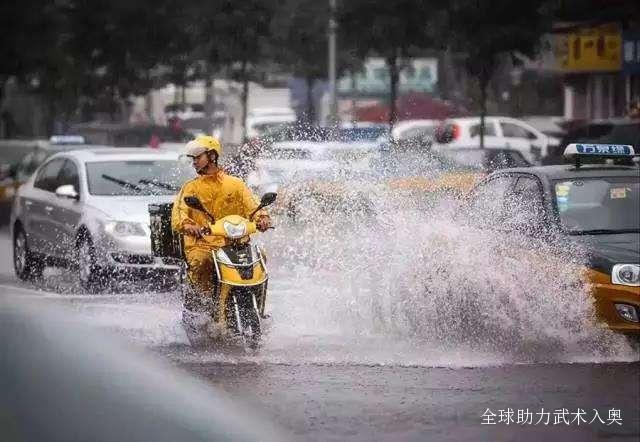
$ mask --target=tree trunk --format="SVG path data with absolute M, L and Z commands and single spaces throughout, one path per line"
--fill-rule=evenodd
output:
M 487 89 L 489 81 L 489 76 L 486 69 L 483 68 L 480 75 L 479 79 L 480 93 L 480 105 L 481 109 L 480 116 L 480 148 L 484 148 L 485 119 L 487 111 Z
M 306 107 L 306 111 L 305 120 L 308 124 L 312 125 L 315 121 L 315 108 L 313 98 L 313 87 L 314 79 L 311 77 L 306 77 L 307 88 Z
M 109 110 L 110 118 L 111 122 L 116 122 L 116 112 L 117 100 L 118 100 L 116 88 L 115 84 L 113 84 L 110 92 L 111 94 L 111 101 L 109 104 Z
M 242 92 L 241 96 L 242 114 L 242 141 L 244 144 L 247 140 L 247 129 L 246 122 L 247 116 L 248 94 L 248 88 L 247 63 L 246 59 L 242 61 L 241 70 Z
M 180 103 L 180 87 L 178 83 L 176 82 L 174 85 L 174 103 L 176 104 Z
M 213 119 L 215 112 L 215 93 L 214 89 L 215 87 L 214 82 L 212 78 L 212 69 L 210 68 L 210 64 L 206 61 L 204 73 L 205 85 L 205 94 L 204 109 L 205 117 L 207 121 L 210 132 L 213 132 Z
M 397 121 L 397 109 L 396 105 L 398 89 L 399 77 L 397 50 L 394 49 L 393 55 L 387 59 L 387 63 L 389 70 L 390 78 L 389 111 L 389 124 L 392 129 Z

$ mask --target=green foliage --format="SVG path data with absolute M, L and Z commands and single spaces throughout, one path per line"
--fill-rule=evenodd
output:
M 14 75 L 23 78 L 39 68 L 51 50 L 55 48 L 56 36 L 60 29 L 60 19 L 53 0 L 24 0 L 20 1 L 0 2 L 0 49 L 0 76 L 7 76 Z
M 361 58 L 371 55 L 383 56 L 386 60 L 391 78 L 389 96 L 390 112 L 389 123 L 393 125 L 397 117 L 395 105 L 399 75 L 398 58 L 412 55 L 412 49 L 422 49 L 434 46 L 442 10 L 433 6 L 440 6 L 440 0 L 425 1 L 421 0 L 398 0 L 393 2 L 386 0 L 351 0 L 342 2 L 338 12 L 339 28 L 343 41 L 352 49 L 354 57 Z
M 499 56 L 517 51 L 526 54 L 532 54 L 536 48 L 540 37 L 550 24 L 541 13 L 541 8 L 545 4 L 545 0 L 532 0 L 525 2 L 514 2 L 510 0 L 453 0 L 449 3 L 448 40 L 454 49 L 466 54 L 467 60 L 466 65 L 469 72 L 486 84 L 493 72 Z
M 557 20 L 565 22 L 587 22 L 591 24 L 597 24 L 611 22 L 623 22 L 629 20 L 635 20 L 636 26 L 640 20 L 640 3 L 636 0 L 557 0 L 548 2 L 547 9 L 553 16 Z
M 246 83 L 249 78 L 256 78 L 257 66 L 273 61 L 288 67 L 294 74 L 311 79 L 325 78 L 327 70 L 327 28 L 330 10 L 327 0 L 90 0 L 21 0 L 0 3 L 0 84 L 12 74 L 46 97 L 54 111 L 71 115 L 81 102 L 93 109 L 103 102 L 115 109 L 115 103 L 133 94 L 142 94 L 167 82 L 183 85 L 196 78 L 203 78 L 228 66 L 231 77 Z M 550 28 L 551 20 L 616 20 L 626 22 L 640 13 L 640 2 L 628 0 L 531 0 L 524 2 L 504 0 L 338 0 L 338 71 L 359 65 L 366 56 L 377 55 L 386 59 L 397 82 L 400 58 L 420 54 L 425 48 L 436 49 L 447 46 L 464 55 L 469 72 L 479 79 L 483 92 L 500 58 L 512 52 L 533 53 L 541 33 Z M 397 91 L 392 90 L 390 96 L 392 102 Z
M 313 79 L 327 78 L 327 27 L 330 15 L 328 2 L 313 0 L 286 0 L 282 4 L 271 25 L 273 36 L 271 51 L 273 56 L 276 61 L 289 67 L 296 76 Z
M 352 48 L 353 52 L 359 57 L 376 54 L 387 58 L 397 56 L 409 56 L 412 47 L 423 48 L 433 46 L 438 27 L 437 19 L 441 18 L 440 13 L 433 7 L 436 1 L 406 0 L 389 1 L 385 0 L 350 0 L 342 2 L 338 10 L 338 15 L 340 26 L 341 41 Z

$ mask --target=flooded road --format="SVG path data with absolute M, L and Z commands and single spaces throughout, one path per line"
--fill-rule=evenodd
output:
M 233 399 L 250 404 L 292 436 L 291 440 L 413 441 L 424 440 L 634 440 L 639 437 L 640 371 L 638 352 L 622 338 L 588 320 L 592 312 L 586 290 L 578 285 L 569 265 L 549 270 L 563 256 L 541 263 L 534 262 L 512 245 L 444 224 L 400 229 L 369 225 L 356 236 L 352 229 L 324 223 L 301 228 L 284 225 L 263 238 L 270 258 L 271 282 L 264 343 L 256 355 L 228 347 L 191 348 L 181 327 L 180 294 L 127 286 L 101 295 L 84 295 L 70 273 L 48 269 L 44 281 L 35 286 L 18 282 L 12 273 L 10 252 L 0 257 L 0 288 L 4 294 L 25 298 L 30 302 L 60 305 L 81 321 L 125 339 L 227 392 Z M 6 231 L 1 238 L 3 250 L 11 251 Z M 493 272 L 478 271 L 491 259 Z

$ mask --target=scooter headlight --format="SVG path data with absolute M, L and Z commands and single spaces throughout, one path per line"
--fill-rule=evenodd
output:
M 246 224 L 244 223 L 237 224 L 233 224 L 227 221 L 225 221 L 223 225 L 226 235 L 230 238 L 234 239 L 243 237 L 246 233 Z
M 613 266 L 612 273 L 612 283 L 615 284 L 631 286 L 640 286 L 640 265 L 636 264 L 617 264 Z

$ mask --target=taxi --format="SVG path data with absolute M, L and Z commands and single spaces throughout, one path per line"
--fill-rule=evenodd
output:
M 396 199 L 409 199 L 419 206 L 424 207 L 432 206 L 445 198 L 460 198 L 466 194 L 487 175 L 496 170 L 513 167 L 527 167 L 531 165 L 520 152 L 510 149 L 495 147 L 488 147 L 481 149 L 474 147 L 466 147 L 452 148 L 448 147 L 429 151 L 409 152 L 398 152 L 388 155 L 381 159 L 379 167 L 383 180 Z
M 640 337 L 640 168 L 637 161 L 639 156 L 631 145 L 569 144 L 563 154 L 570 164 L 537 167 L 504 169 L 490 174 L 469 193 L 463 210 L 473 214 L 479 222 L 492 223 L 490 227 L 508 231 L 515 231 L 537 238 L 546 238 L 556 244 L 576 244 L 587 253 L 583 270 L 593 294 L 597 316 L 612 329 L 629 335 L 636 340 Z

